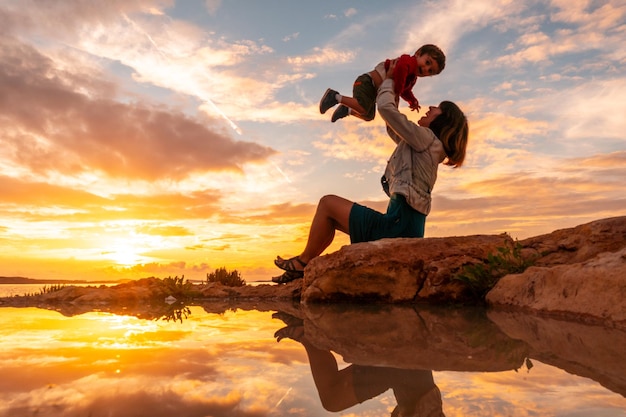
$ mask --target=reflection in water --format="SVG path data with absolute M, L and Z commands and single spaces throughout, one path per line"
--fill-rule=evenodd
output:
M 61 306 L 62 313 L 34 308 L 0 308 L 0 417 L 102 417 L 106 416 L 169 417 L 237 416 L 241 417 L 288 416 L 389 416 L 427 408 L 451 417 L 468 416 L 626 416 L 626 363 L 622 360 L 626 337 L 623 331 L 541 318 L 468 309 L 334 306 L 309 306 L 256 302 L 234 306 L 224 300 L 198 305 L 150 308 L 139 306 L 113 312 L 79 310 L 77 306 Z M 530 370 L 526 365 L 527 359 L 534 365 Z
M 433 370 L 475 371 L 518 370 L 527 359 L 528 348 L 525 344 L 507 336 L 486 317 L 484 310 L 470 309 L 415 309 L 410 307 L 384 306 L 355 307 L 343 305 L 322 306 L 311 305 L 302 307 L 300 318 L 279 311 L 275 316 L 288 324 L 274 334 L 278 341 L 286 337 L 296 340 L 304 346 L 323 407 L 330 411 L 341 411 L 375 397 L 391 389 L 397 403 L 390 416 L 440 417 L 444 415 L 440 391 L 433 379 Z M 338 353 L 352 365 L 340 370 L 331 351 Z
M 287 338 L 296 340 L 304 347 L 321 403 L 329 411 L 342 411 L 391 390 L 397 405 L 391 410 L 391 416 L 443 416 L 445 408 L 447 416 L 513 416 L 550 415 L 569 416 L 588 415 L 613 417 L 626 415 L 626 401 L 621 396 L 603 394 L 597 384 L 586 384 L 582 391 L 580 381 L 570 382 L 564 373 L 551 373 L 543 363 L 534 364 L 537 357 L 546 362 L 559 363 L 577 371 L 586 370 L 586 375 L 619 393 L 623 391 L 625 363 L 616 351 L 623 349 L 626 336 L 624 332 L 549 319 L 507 313 L 487 312 L 483 309 L 381 306 L 306 305 L 297 311 L 277 313 L 273 316 L 288 325 L 275 332 L 278 341 Z M 506 370 L 521 374 L 525 382 L 533 369 L 536 376 L 532 384 L 510 385 L 504 388 L 496 383 Z M 524 402 L 507 397 L 511 392 L 523 391 L 522 387 L 537 394 Z M 432 370 L 437 370 L 448 399 L 442 399 L 441 393 L 434 381 Z M 337 364 L 333 351 L 351 364 L 342 369 Z M 573 358 L 567 345 L 579 352 L 575 354 L 576 364 L 562 357 Z M 507 324 L 506 334 L 491 317 Z M 592 371 L 580 362 L 593 363 L 597 370 Z M 594 353 L 608 354 L 608 358 L 594 359 Z M 542 331 L 553 328 L 552 334 L 541 335 Z M 538 340 L 543 340 L 552 346 L 548 348 Z
M 336 360 L 330 350 L 318 348 L 307 338 L 302 320 L 283 312 L 277 312 L 273 317 L 280 318 L 288 325 L 274 333 L 278 341 L 287 337 L 297 341 L 302 344 L 307 354 L 312 374 L 321 402 L 326 410 L 336 412 L 342 411 L 379 395 L 391 389 L 398 404 L 391 413 L 391 417 L 438 417 L 443 416 L 441 394 L 434 382 L 432 370 L 405 369 L 352 364 L 340 370 Z
M 165 321 L 179 321 L 181 324 L 185 318 L 186 320 L 191 313 L 191 309 L 182 303 L 170 304 L 168 309 L 164 312 L 162 316 L 154 319 L 156 320 L 161 319 Z

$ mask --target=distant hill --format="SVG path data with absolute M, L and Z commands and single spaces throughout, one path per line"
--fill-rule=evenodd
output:
M 94 282 L 83 280 L 77 280 L 45 279 L 37 279 L 22 277 L 6 277 L 0 276 L 0 285 L 5 284 L 60 284 L 58 283 L 67 284 L 83 284 L 92 283 Z

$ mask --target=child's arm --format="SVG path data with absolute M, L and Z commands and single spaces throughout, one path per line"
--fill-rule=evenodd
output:
M 411 88 L 407 88 L 402 92 L 400 96 L 408 103 L 411 110 L 414 110 L 419 111 L 420 108 L 418 100 L 414 95 Z
M 406 54 L 400 56 L 396 61 L 395 69 L 393 73 L 394 87 L 394 91 L 396 95 L 401 95 L 404 89 L 405 83 L 411 67 L 411 61 L 409 61 L 413 58 Z
M 416 80 L 416 76 L 412 73 L 411 69 L 414 65 L 415 58 L 409 55 L 405 54 L 398 58 L 393 76 L 395 87 L 395 93 L 407 102 L 412 110 L 419 110 L 419 104 L 417 99 L 413 94 L 412 89 Z M 411 81 L 407 83 L 407 78 L 412 77 Z

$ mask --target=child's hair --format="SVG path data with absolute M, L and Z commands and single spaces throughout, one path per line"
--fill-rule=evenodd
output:
M 443 164 L 457 168 L 462 165 L 465 157 L 468 140 L 468 123 L 464 114 L 461 110 L 455 103 L 448 101 L 442 101 L 439 106 L 442 113 L 431 122 L 429 127 L 442 143 L 448 159 Z
M 435 45 L 431 44 L 425 44 L 418 49 L 415 54 L 418 55 L 428 54 L 436 61 L 439 67 L 439 74 L 444 70 L 446 58 L 445 55 L 441 49 Z

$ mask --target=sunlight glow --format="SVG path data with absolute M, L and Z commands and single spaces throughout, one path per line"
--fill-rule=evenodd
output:
M 144 262 L 149 258 L 140 255 L 138 249 L 132 245 L 123 243 L 117 245 L 116 249 L 110 252 L 103 252 L 104 257 L 108 259 L 113 260 L 116 264 L 124 266 L 128 266 L 135 265 L 142 262 Z

